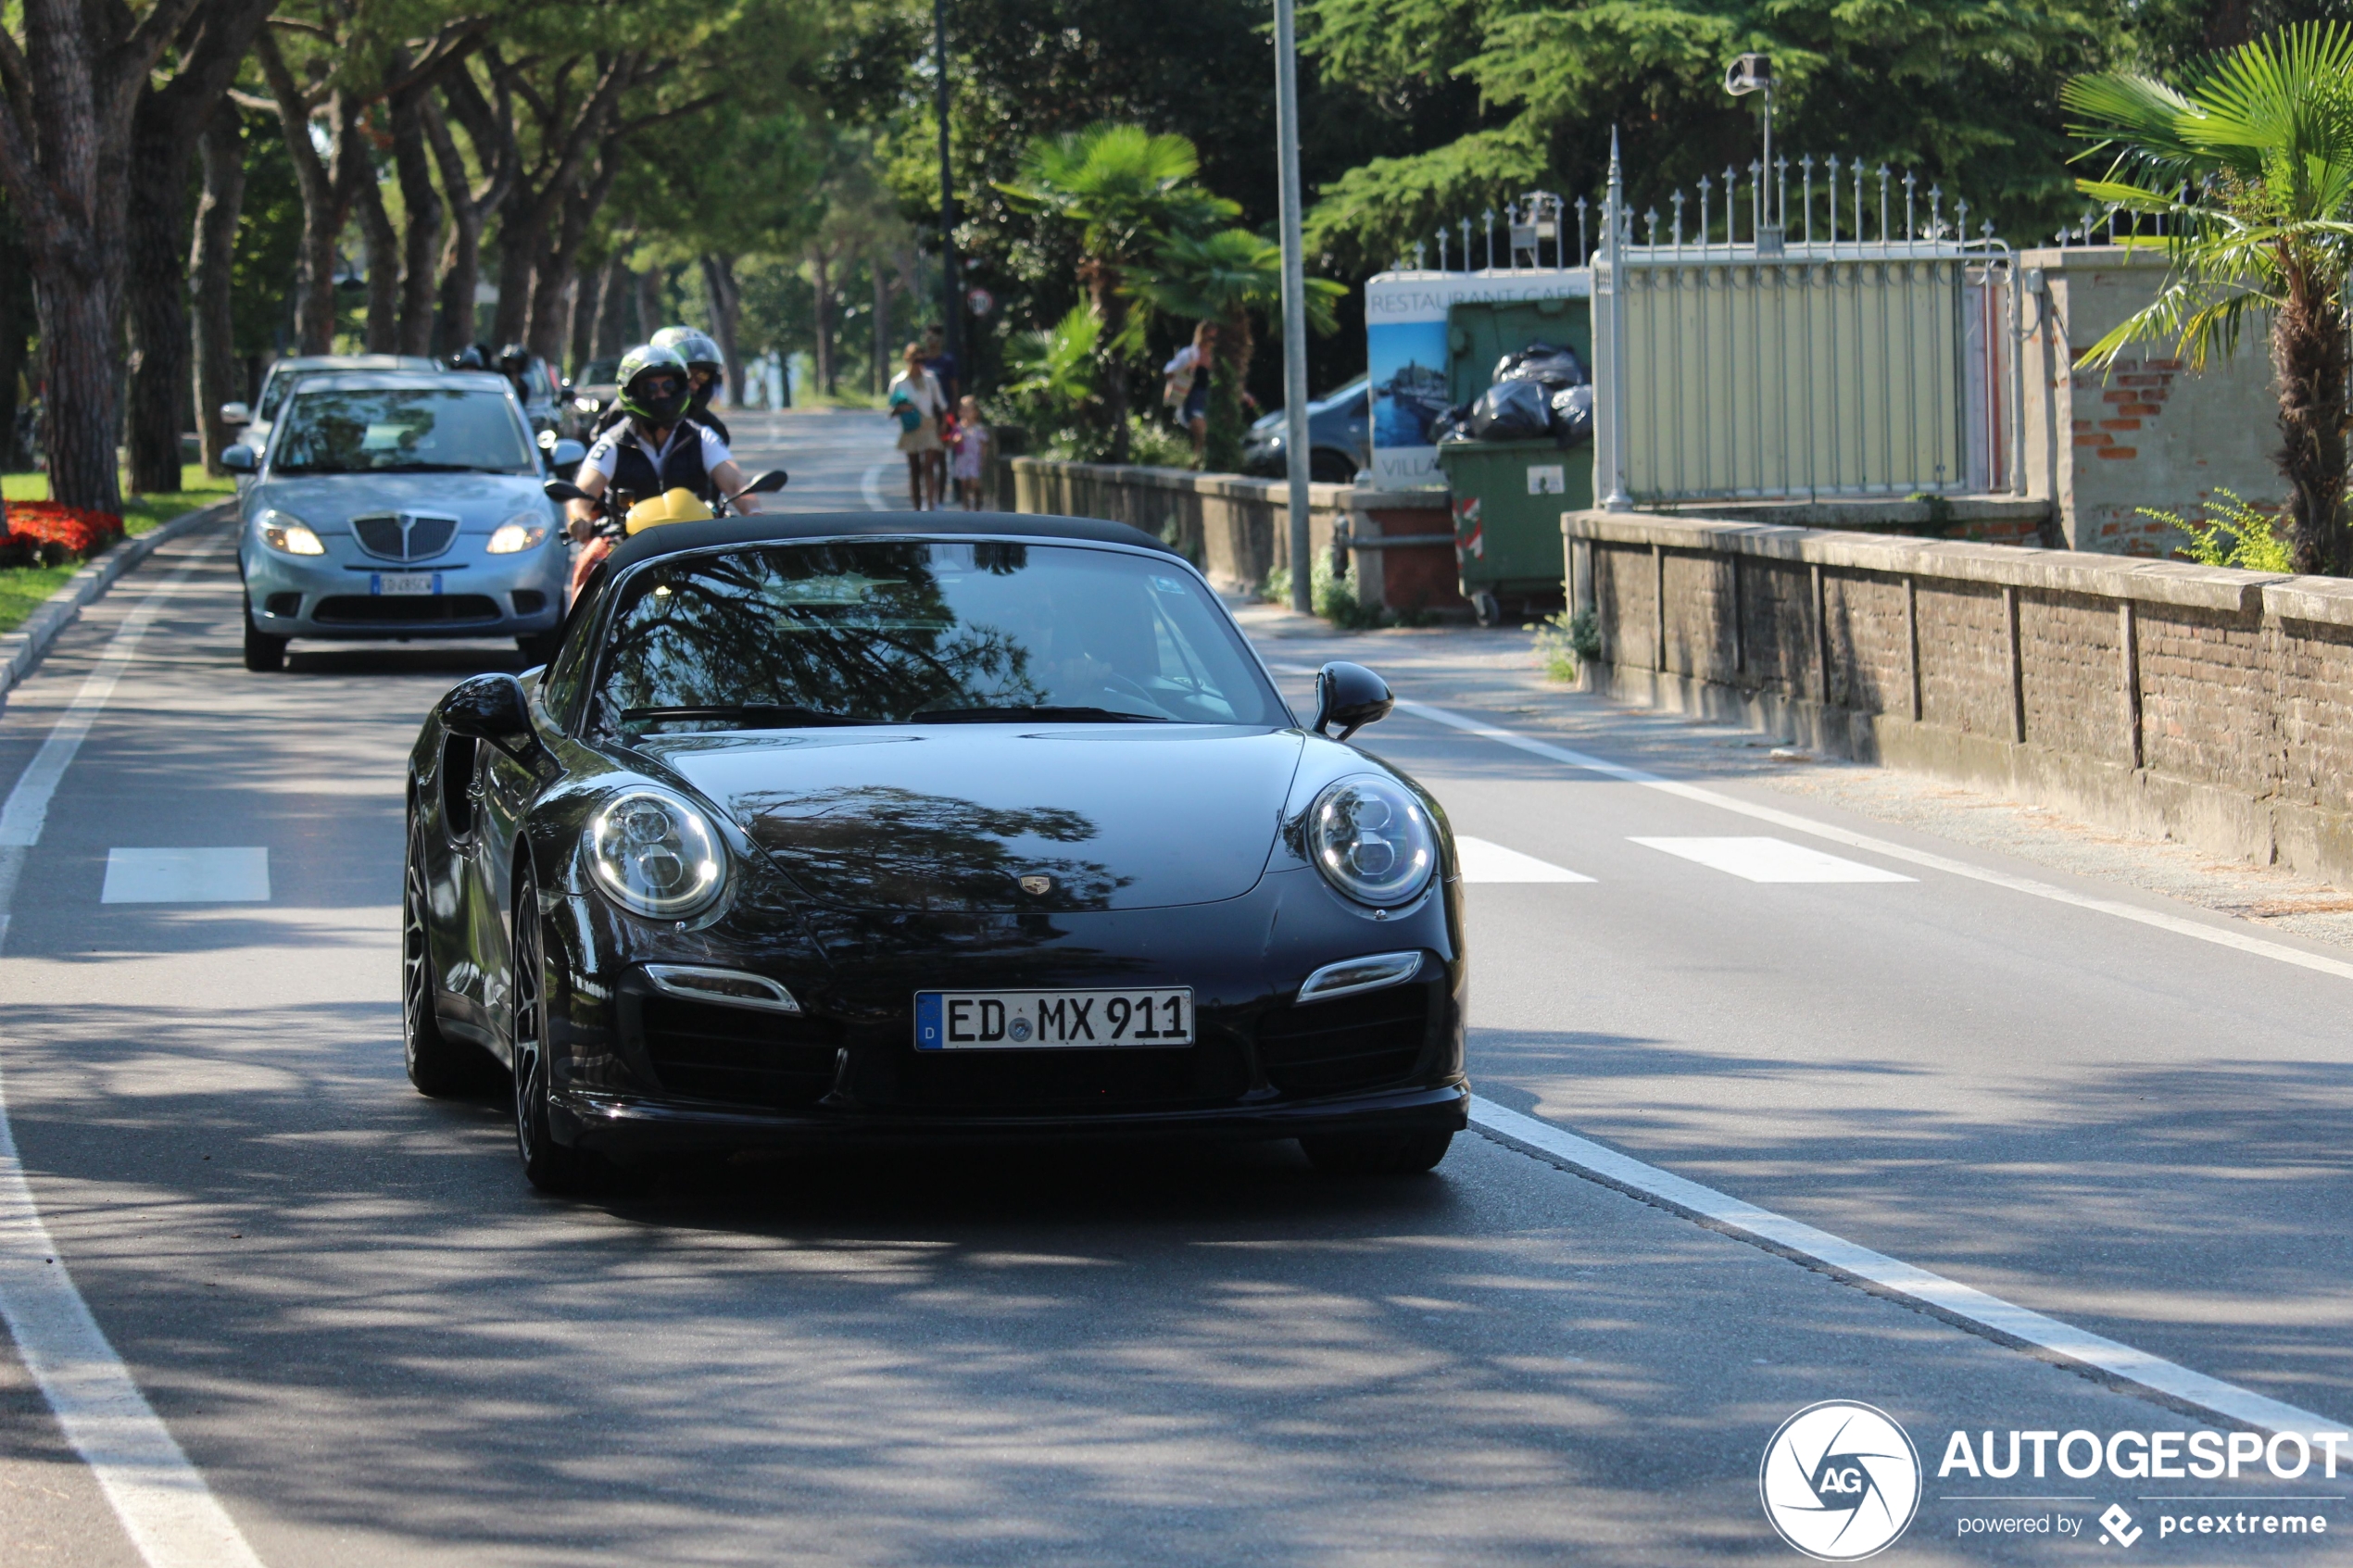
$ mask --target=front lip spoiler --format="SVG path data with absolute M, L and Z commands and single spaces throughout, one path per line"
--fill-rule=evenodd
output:
M 622 1153 L 777 1146 L 1194 1138 L 1275 1139 L 1338 1131 L 1465 1129 L 1470 1096 L 1466 1081 L 1420 1085 L 1300 1101 L 1165 1111 L 1030 1114 L 863 1112 L 853 1109 L 820 1114 L 770 1114 L 704 1102 L 673 1101 L 577 1088 L 556 1090 L 549 1098 L 559 1141 L 599 1152 Z

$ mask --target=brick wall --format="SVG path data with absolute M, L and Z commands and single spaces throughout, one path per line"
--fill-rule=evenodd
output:
M 1565 519 L 1575 604 L 1596 612 L 1604 649 L 1588 679 L 1610 695 L 1757 725 L 1835 754 L 1938 772 L 2115 825 L 2353 884 L 2353 581 L 2273 575 L 2075 552 L 1911 540 L 1760 524 L 1579 511 Z

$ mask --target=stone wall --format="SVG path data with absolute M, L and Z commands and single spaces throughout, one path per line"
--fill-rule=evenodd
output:
M 2282 576 L 2065 551 L 1909 540 L 1759 524 L 1581 512 L 1566 517 L 1573 603 L 1594 612 L 1604 646 L 1588 684 L 1614 696 L 1754 725 L 1835 755 L 1934 772 L 2117 826 L 2353 884 L 2353 807 L 2345 782 L 2353 760 L 2353 581 Z
M 1288 486 L 1285 482 L 1171 469 L 1078 463 L 1022 457 L 1007 460 L 1016 511 L 1095 518 L 1126 522 L 1182 548 L 1223 592 L 1253 593 L 1289 558 Z M 1313 549 L 1329 558 L 1353 559 L 1360 602 L 1392 608 L 1453 612 L 1467 608 L 1456 587 L 1453 526 L 1445 491 L 1385 492 L 1353 485 L 1314 484 L 1309 487 Z

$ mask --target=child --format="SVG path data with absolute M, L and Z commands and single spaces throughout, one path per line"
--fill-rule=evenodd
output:
M 981 493 L 989 433 L 988 427 L 982 422 L 975 397 L 967 395 L 960 400 L 953 449 L 952 475 L 961 506 L 967 510 L 981 510 Z

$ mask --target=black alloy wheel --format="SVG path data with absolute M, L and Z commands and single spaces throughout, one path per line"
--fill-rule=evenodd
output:
M 402 934 L 402 1016 L 405 1063 L 409 1079 L 420 1093 L 435 1098 L 458 1096 L 484 1087 L 492 1063 L 478 1048 L 448 1037 L 440 1028 L 434 1006 L 434 984 L 431 961 L 422 824 L 410 820 L 405 867 Z
M 256 626 L 249 596 L 244 602 L 244 628 L 243 653 L 245 667 L 252 672 L 274 672 L 283 670 L 288 638 L 262 633 Z
M 539 1191 L 571 1195 L 589 1189 L 605 1170 L 603 1160 L 556 1143 L 550 1130 L 544 938 L 539 915 L 535 875 L 527 859 L 515 874 L 510 986 L 510 1035 L 517 1148 L 526 1179 Z
M 1300 1137 L 1299 1142 L 1311 1163 L 1321 1173 L 1338 1175 L 1403 1176 L 1428 1173 L 1443 1160 L 1453 1135 L 1451 1131 L 1418 1131 L 1411 1132 L 1333 1134 Z

